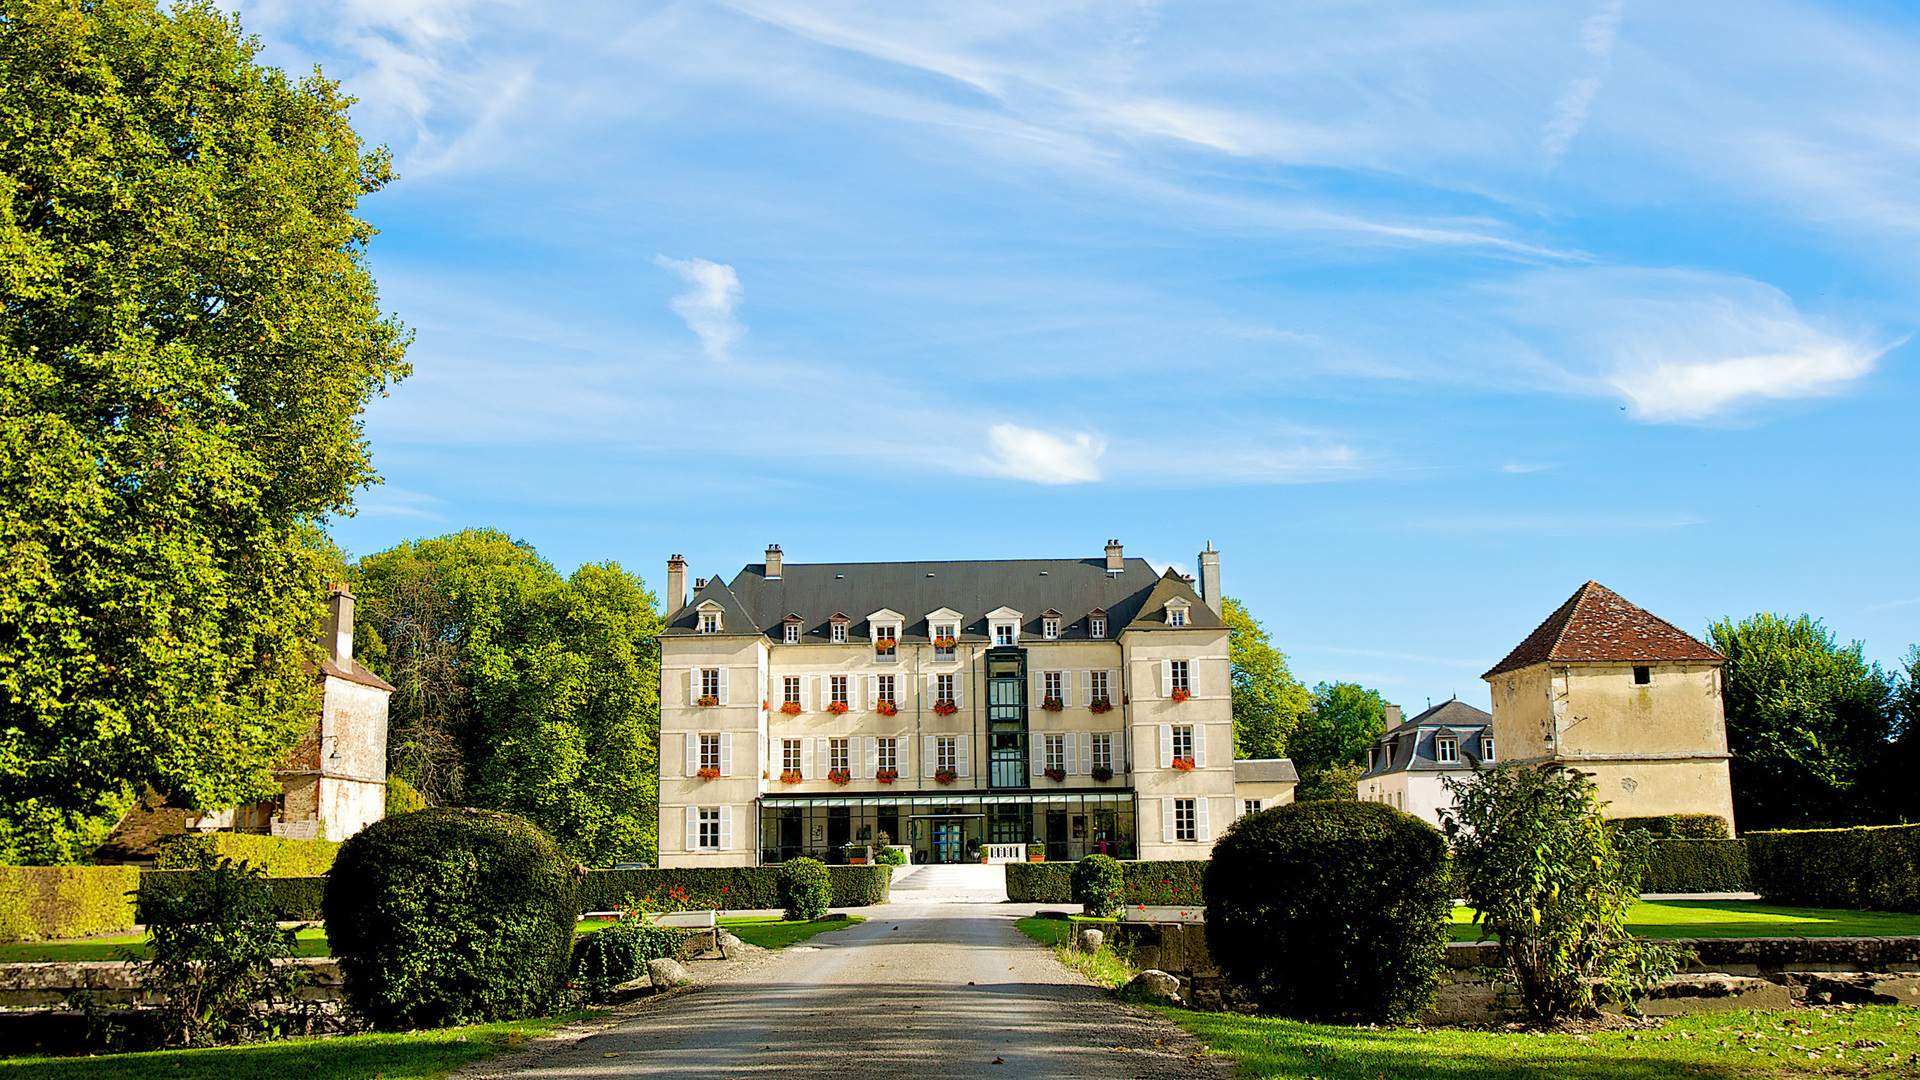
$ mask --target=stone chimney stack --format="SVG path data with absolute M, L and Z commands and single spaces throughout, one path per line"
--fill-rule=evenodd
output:
M 353 650 L 353 627 L 355 599 L 344 582 L 329 582 L 327 588 L 328 593 L 327 612 L 323 626 L 321 643 L 331 661 L 345 669 L 351 669 Z
M 667 581 L 665 601 L 666 609 L 666 618 L 671 619 L 686 605 L 687 563 L 680 554 L 673 554 L 667 563 Z
M 1385 728 L 1389 730 L 1403 723 L 1403 713 L 1401 707 L 1397 705 L 1389 704 L 1384 707 Z
M 1222 611 L 1219 553 L 1213 549 L 1209 540 L 1206 549 L 1198 555 L 1199 573 L 1199 593 L 1202 599 L 1219 615 Z
M 1121 572 L 1124 570 L 1123 549 L 1121 543 L 1116 539 L 1108 541 L 1105 549 L 1106 559 L 1106 568 L 1109 573 Z
M 783 562 L 783 557 L 780 546 L 772 543 L 767 549 L 765 555 L 765 578 L 769 580 L 778 580 L 782 578 Z

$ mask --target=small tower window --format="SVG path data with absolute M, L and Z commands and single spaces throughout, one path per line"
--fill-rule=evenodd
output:
M 712 634 L 719 633 L 721 629 L 721 614 L 716 611 L 705 611 L 700 614 L 700 634 Z
M 1651 667 L 1642 665 L 1633 667 L 1633 683 L 1636 685 L 1649 685 L 1651 682 Z

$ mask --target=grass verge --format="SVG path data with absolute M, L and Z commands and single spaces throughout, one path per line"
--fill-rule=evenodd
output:
M 1848 937 L 1899 936 L 1920 935 L 1920 915 L 1912 914 L 1789 907 L 1743 901 L 1672 900 L 1639 902 L 1630 911 L 1627 929 L 1638 936 L 1654 938 Z M 1457 906 L 1453 912 L 1453 940 L 1478 941 L 1480 928 L 1472 925 L 1472 909 Z
M 0 944 L 0 963 L 107 961 L 127 958 L 122 951 L 129 952 L 136 959 L 145 959 L 145 935 L 123 935 L 119 936 L 64 941 L 16 942 Z M 324 929 L 317 925 L 299 929 L 294 955 L 305 957 L 328 956 L 331 952 Z
M 586 1013 L 567 1016 L 405 1033 L 353 1035 L 326 1039 L 304 1039 L 230 1047 L 77 1057 L 0 1058 L 0 1080 L 256 1080 L 294 1075 L 308 1080 L 436 1080 L 473 1062 L 491 1059 Z
M 821 921 L 789 921 L 773 916 L 759 917 L 743 916 L 718 918 L 718 925 L 730 931 L 747 943 L 766 949 L 780 949 L 806 940 L 818 934 L 842 930 L 866 921 L 863 916 L 849 915 L 843 920 Z
M 1186 1028 L 1213 1050 L 1235 1058 L 1241 1078 L 1315 1077 L 1326 1080 L 1661 1080 L 1676 1077 L 1719 1080 L 1804 1077 L 1911 1078 L 1920 1067 L 1920 1017 L 1906 1006 L 1795 1010 L 1791 1013 L 1719 1013 L 1672 1019 L 1657 1030 L 1596 1032 L 1589 1035 L 1487 1031 L 1358 1028 L 1306 1024 L 1277 1019 L 1161 1008 L 1166 1018 Z
M 1103 942 L 1098 951 L 1091 954 L 1075 949 L 1072 944 L 1074 932 L 1085 925 L 1094 928 L 1113 924 L 1115 920 L 1078 917 L 1067 920 L 1045 919 L 1031 917 L 1016 920 L 1016 928 L 1037 942 L 1052 947 L 1057 959 L 1064 965 L 1080 972 L 1092 982 L 1107 989 L 1116 989 L 1126 984 L 1136 973 L 1129 956 L 1118 953 L 1110 942 Z

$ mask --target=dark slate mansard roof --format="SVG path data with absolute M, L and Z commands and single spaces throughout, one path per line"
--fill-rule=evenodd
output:
M 1468 769 L 1479 760 L 1476 738 L 1490 726 L 1492 718 L 1490 714 L 1454 699 L 1432 707 L 1386 732 L 1376 740 L 1375 746 L 1391 746 L 1393 737 L 1399 736 L 1398 752 L 1380 766 L 1362 773 L 1362 778 L 1409 771 L 1451 772 Z M 1456 763 L 1440 763 L 1432 756 L 1432 736 L 1443 733 L 1457 734 L 1461 740 L 1458 749 L 1460 760 Z
M 1726 657 L 1674 626 L 1629 602 L 1595 581 L 1585 583 L 1506 657 L 1483 675 L 1485 679 L 1543 662 L 1592 662 L 1630 664 L 1677 661 L 1722 662 Z
M 1050 609 L 1063 613 L 1060 640 L 1088 640 L 1087 613 L 1098 609 L 1106 612 L 1108 641 L 1126 629 L 1164 628 L 1158 609 L 1176 595 L 1189 601 L 1188 628 L 1222 628 L 1224 623 L 1179 574 L 1156 575 L 1144 559 L 1126 558 L 1123 573 L 1109 574 L 1104 558 L 1076 559 L 826 564 L 784 563 L 781 578 L 767 579 L 764 564 L 748 564 L 729 584 L 716 577 L 707 580 L 669 622 L 662 636 L 697 635 L 698 605 L 710 599 L 721 605 L 723 634 L 765 635 L 779 642 L 783 623 L 791 613 L 802 618 L 802 643 L 826 643 L 830 619 L 838 613 L 850 618 L 849 641 L 867 640 L 866 616 L 887 608 L 902 615 L 902 640 L 928 641 L 927 613 L 944 608 L 961 613 L 963 640 L 984 641 L 988 633 L 985 613 L 1005 607 L 1022 612 L 1022 636 L 1040 637 L 1040 614 Z

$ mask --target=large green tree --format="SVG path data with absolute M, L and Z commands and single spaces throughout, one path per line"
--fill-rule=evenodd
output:
M 587 565 L 565 579 L 530 547 L 494 530 L 473 529 L 403 545 L 360 560 L 356 635 L 370 640 L 365 660 L 398 688 L 390 710 L 390 766 L 434 802 L 505 810 L 535 821 L 575 858 L 594 863 L 653 858 L 658 714 L 658 615 L 654 598 L 639 579 L 612 563 Z
M 1236 759 L 1284 757 L 1289 737 L 1303 718 L 1312 711 L 1312 698 L 1303 685 L 1291 674 L 1284 653 L 1271 645 L 1266 631 L 1236 598 L 1224 598 L 1220 617 L 1229 626 L 1233 724 Z
M 1369 747 L 1385 727 L 1385 703 L 1378 692 L 1353 683 L 1318 683 L 1311 693 L 1312 711 L 1293 731 L 1288 744 L 1288 753 L 1302 779 L 1297 797 L 1303 801 L 1324 798 L 1354 798 L 1356 780 L 1364 767 Z
M 1875 783 L 1890 745 L 1892 681 L 1878 666 L 1865 662 L 1859 641 L 1843 648 L 1817 619 L 1760 613 L 1737 624 L 1727 618 L 1710 626 L 1711 644 L 1726 656 L 1724 697 L 1735 814 L 1742 830 L 1849 825 L 1880 822 L 1890 816 Z
M 363 252 L 373 230 L 356 216 L 356 200 L 390 180 L 387 154 L 361 150 L 336 85 L 317 76 L 297 82 L 258 64 L 236 21 L 199 2 L 160 12 L 152 0 L 6 0 L 0 21 L 0 528 L 0 858 L 69 859 L 135 788 L 150 784 L 192 806 L 218 808 L 272 793 L 271 766 L 307 721 L 314 693 L 301 665 L 312 658 L 322 581 L 314 555 L 297 540 L 300 523 L 349 510 L 352 491 L 374 478 L 359 419 L 365 400 L 405 373 L 403 329 L 381 313 Z

